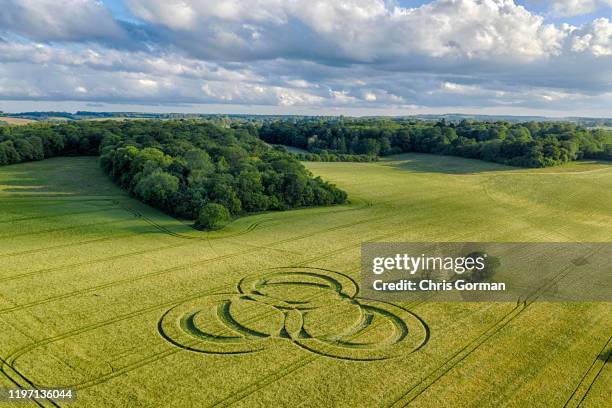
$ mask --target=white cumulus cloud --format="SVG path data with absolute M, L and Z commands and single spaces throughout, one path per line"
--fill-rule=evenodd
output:
M 73 40 L 78 41 L 108 38 L 116 38 L 122 34 L 122 30 L 102 3 L 96 0 L 0 0 L 0 31 L 7 30 L 34 39 L 47 41 L 58 40 Z
M 572 16 L 588 14 L 600 9 L 608 9 L 612 8 L 612 0 L 551 0 L 551 9 L 554 14 L 562 16 Z
M 578 30 L 573 33 L 572 46 L 572 50 L 576 52 L 589 52 L 598 57 L 612 56 L 612 22 L 605 18 L 600 18 L 595 20 L 591 23 Z

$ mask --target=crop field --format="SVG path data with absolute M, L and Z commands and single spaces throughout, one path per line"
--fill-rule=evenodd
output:
M 34 120 L 22 118 L 0 116 L 0 122 L 4 122 L 8 125 L 26 125 L 31 123 L 35 123 L 36 121 Z
M 612 384 L 612 303 L 537 303 L 537 292 L 518 303 L 445 303 L 430 301 L 390 304 L 360 298 L 360 243 L 368 241 L 428 242 L 443 241 L 553 242 L 604 242 L 612 240 L 612 166 L 595 162 L 581 162 L 554 168 L 527 170 L 451 157 L 407 154 L 372 163 L 306 163 L 309 170 L 349 192 L 349 205 L 259 214 L 237 219 L 221 231 L 204 234 L 133 199 L 111 183 L 99 168 L 95 157 L 64 158 L 0 167 L 0 387 L 71 387 L 78 391 L 74 404 L 40 401 L 41 406 L 108 407 L 305 406 L 406 406 L 609 407 Z

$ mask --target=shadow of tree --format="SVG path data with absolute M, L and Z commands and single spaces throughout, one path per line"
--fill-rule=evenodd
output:
M 602 361 L 605 363 L 610 363 L 610 359 L 612 356 L 612 348 L 610 348 L 598 355 L 598 360 Z
M 473 174 L 488 172 L 511 171 L 521 170 L 519 168 L 478 160 L 450 156 L 416 153 L 411 153 L 394 156 L 390 156 L 381 161 L 381 164 L 401 170 L 414 172 L 427 173 L 460 174 L 460 175 Z
M 35 196 L 51 196 L 55 195 L 62 196 L 125 196 L 126 194 L 115 185 L 103 172 L 98 163 L 98 157 L 58 157 L 36 162 L 22 163 L 3 167 L 0 173 L 0 195 L 7 193 L 14 196 L 22 195 Z

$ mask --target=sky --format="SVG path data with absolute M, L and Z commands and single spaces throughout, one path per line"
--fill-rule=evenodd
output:
M 0 0 L 0 111 L 59 110 L 335 115 L 396 115 L 452 113 L 612 117 L 612 0 L 102 0 Z

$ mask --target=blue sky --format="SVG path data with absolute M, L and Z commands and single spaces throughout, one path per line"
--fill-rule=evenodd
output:
M 136 20 L 132 14 L 130 13 L 129 9 L 122 0 L 104 0 L 103 2 L 112 12 L 115 17 L 119 19 L 130 21 L 134 21 Z
M 0 110 L 120 110 L 242 113 L 335 114 L 401 114 L 457 112 L 503 114 L 542 114 L 552 116 L 612 116 L 612 0 L 260 0 L 0 0 Z

